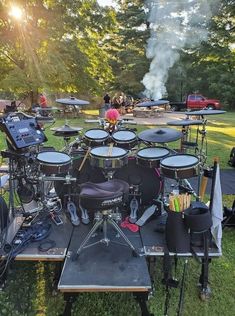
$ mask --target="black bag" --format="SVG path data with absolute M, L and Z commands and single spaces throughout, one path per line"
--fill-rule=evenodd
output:
M 230 154 L 230 158 L 228 162 L 229 165 L 233 167 L 235 167 L 235 147 L 233 147 Z

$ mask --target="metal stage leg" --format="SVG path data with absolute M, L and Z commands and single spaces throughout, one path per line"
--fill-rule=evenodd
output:
M 148 294 L 150 293 L 146 292 L 147 293 L 143 292 L 134 292 L 133 295 L 135 299 L 138 303 L 140 307 L 141 311 L 141 316 L 154 316 L 154 314 L 151 314 L 148 310 L 147 304 L 146 303 L 148 300 Z
M 63 314 L 59 315 L 62 316 L 72 316 L 72 312 L 71 314 L 73 304 L 76 300 L 78 295 L 78 293 L 74 294 L 75 293 L 64 293 L 65 308 L 64 309 Z
M 206 233 L 203 233 L 204 245 L 204 258 L 202 258 L 201 265 L 201 274 L 199 280 L 199 284 L 201 285 L 200 294 L 200 298 L 204 301 L 210 299 L 211 294 L 211 290 L 208 284 L 209 283 L 208 278 L 209 280 L 209 265 L 210 261 L 208 253 L 208 246 L 209 248 L 208 242 L 209 244 L 208 237 L 208 232 L 204 232 Z

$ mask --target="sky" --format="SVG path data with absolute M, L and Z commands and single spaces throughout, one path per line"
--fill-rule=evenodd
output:
M 100 4 L 99 5 L 103 6 L 108 5 L 113 5 L 113 0 L 98 0 L 96 1 Z

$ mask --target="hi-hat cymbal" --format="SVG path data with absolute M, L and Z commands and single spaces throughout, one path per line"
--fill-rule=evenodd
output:
M 45 124 L 47 124 L 45 123 L 50 124 L 55 122 L 55 120 L 53 117 L 41 116 L 35 116 L 35 118 L 37 122 L 38 123 Z
M 174 126 L 183 126 L 198 125 L 202 125 L 203 123 L 203 121 L 201 120 L 193 120 L 187 119 L 183 119 L 181 120 L 176 120 L 167 122 L 167 125 Z
M 207 109 L 209 110 L 203 110 L 195 111 L 185 112 L 185 113 L 187 116 L 196 115 L 202 116 L 207 115 L 215 115 L 222 114 L 226 113 L 226 111 L 220 110 L 211 110 Z
M 157 100 L 155 101 L 148 101 L 137 103 L 136 106 L 143 107 L 159 106 L 169 104 L 169 101 L 165 100 Z
M 90 104 L 90 102 L 85 100 L 78 99 L 74 97 L 69 97 L 71 98 L 57 99 L 56 98 L 56 102 L 61 104 L 68 105 L 86 105 Z
M 56 134 L 64 134 L 77 133 L 83 129 L 84 128 L 78 127 L 74 127 L 70 126 L 67 124 L 66 124 L 63 126 L 55 128 L 51 128 L 51 130 L 55 132 Z M 55 135 L 57 136 L 59 135 Z
M 182 132 L 176 130 L 171 128 L 161 128 L 157 129 L 152 129 L 146 130 L 138 134 L 139 139 L 145 141 L 155 143 L 165 143 L 174 141 L 179 139 L 183 136 Z

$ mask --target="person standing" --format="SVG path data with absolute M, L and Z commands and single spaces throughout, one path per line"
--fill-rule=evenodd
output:
M 105 111 L 106 111 L 111 108 L 111 102 L 110 104 L 111 99 L 108 93 L 106 93 L 103 99 L 104 101 Z
M 47 107 L 47 101 L 46 96 L 41 93 L 40 94 L 39 101 L 40 107 L 44 108 Z

